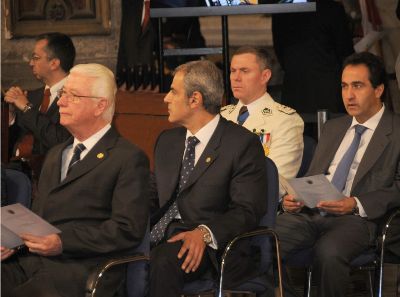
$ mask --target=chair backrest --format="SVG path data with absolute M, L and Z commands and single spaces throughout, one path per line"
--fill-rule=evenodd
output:
M 23 173 L 19 171 L 12 169 L 5 169 L 6 178 L 7 194 L 7 204 L 19 203 L 23 205 L 28 208 L 32 207 L 31 206 L 31 200 L 32 188 L 31 183 L 28 177 Z
M 268 206 L 267 212 L 263 217 L 260 222 L 259 226 L 274 228 L 276 219 L 277 210 L 279 202 L 279 179 L 278 172 L 277 168 L 275 164 L 270 158 L 266 157 L 265 162 L 267 173 L 267 178 L 266 182 L 268 186 L 268 190 L 266 200 L 267 198 L 267 208 Z
M 142 297 L 147 296 L 148 287 L 149 267 L 149 263 L 146 261 L 140 261 L 128 263 L 127 268 L 126 284 L 127 292 L 127 297 Z M 134 253 L 140 253 L 146 255 L 150 255 L 150 228 L 148 223 L 145 235 L 141 243 L 134 251 Z
M 296 177 L 303 177 L 307 172 L 312 160 L 317 143 L 313 138 L 307 135 L 303 135 L 304 147 L 303 151 L 303 155 L 300 168 L 298 172 Z
M 260 222 L 259 226 L 273 228 L 275 227 L 276 218 L 279 201 L 279 180 L 277 167 L 273 161 L 267 157 L 265 161 L 266 163 L 267 174 L 267 178 L 266 182 L 268 186 L 267 198 L 267 213 L 263 217 Z M 260 268 L 261 272 L 265 272 L 269 267 L 272 260 L 271 255 L 272 255 L 271 248 L 271 238 L 266 236 L 258 236 L 252 239 L 252 244 L 259 247 L 261 254 L 261 263 Z

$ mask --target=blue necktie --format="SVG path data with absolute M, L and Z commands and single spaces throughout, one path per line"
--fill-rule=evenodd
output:
M 238 124 L 242 126 L 244 122 L 245 122 L 249 115 L 249 113 L 247 107 L 248 106 L 242 106 L 240 109 L 239 114 L 237 120 Z
M 79 162 L 80 161 L 80 157 L 81 153 L 87 148 L 81 143 L 79 143 L 75 146 L 74 150 L 73 155 L 68 167 L 67 174 L 67 176 L 70 172 L 73 166 Z
M 345 153 L 339 163 L 337 167 L 331 182 L 341 193 L 344 190 L 349 172 L 351 165 L 353 162 L 356 153 L 358 149 L 361 138 L 362 135 L 367 128 L 361 125 L 355 125 L 355 132 L 353 140 L 347 151 Z
M 150 234 L 150 240 L 152 244 L 156 245 L 164 238 L 164 234 L 170 222 L 177 216 L 179 212 L 177 202 L 178 195 L 182 188 L 187 182 L 189 178 L 190 174 L 194 170 L 195 156 L 195 147 L 200 141 L 194 136 L 190 136 L 187 140 L 187 145 L 181 167 L 179 184 L 178 188 L 178 192 L 175 199 L 173 203 L 168 209 L 163 216 L 153 227 Z

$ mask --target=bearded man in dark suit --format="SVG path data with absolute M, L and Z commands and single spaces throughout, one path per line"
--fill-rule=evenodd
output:
M 315 209 L 309 209 L 294 197 L 289 195 L 285 196 L 283 200 L 284 213 L 277 218 L 276 230 L 280 239 L 283 259 L 300 250 L 311 247 L 314 251 L 313 272 L 318 284 L 318 296 L 324 297 L 328 296 L 345 297 L 350 268 L 350 262 L 361 253 L 375 243 L 377 225 L 381 223 L 390 210 L 400 206 L 400 129 L 400 118 L 387 109 L 381 99 L 384 93 L 386 76 L 383 64 L 378 57 L 370 53 L 365 52 L 351 55 L 345 60 L 342 75 L 342 97 L 348 115 L 343 117 L 331 120 L 326 123 L 307 175 L 325 174 L 330 181 L 343 193 L 343 198 L 337 201 L 320 201 Z M 288 291 L 286 296 L 294 296 Z M 343 170 L 347 164 L 347 169 Z
M 13 251 L 2 247 L 2 296 L 69 296 L 80 297 L 85 295 L 85 286 L 89 273 L 101 263 L 112 257 L 128 254 L 141 243 L 148 221 L 148 210 L 147 195 L 149 166 L 147 157 L 141 150 L 121 137 L 111 126 L 115 105 L 115 96 L 117 89 L 113 73 L 107 68 L 98 64 L 81 64 L 72 68 L 57 103 L 60 109 L 60 122 L 73 136 L 67 141 L 53 148 L 46 157 L 39 183 L 39 197 L 33 201 L 33 211 L 62 231 L 60 234 L 51 234 L 43 237 L 30 234 L 20 234 L 29 250 L 28 254 L 18 255 Z M 107 293 L 112 295 L 122 281 L 126 270 L 122 269 L 105 278 L 109 284 Z
M 183 126 L 165 131 L 159 136 L 155 149 L 155 177 L 160 211 L 151 232 L 151 240 L 154 247 L 151 252 L 150 273 L 150 296 L 180 296 L 185 281 L 195 280 L 216 267 L 218 256 L 229 241 L 238 234 L 255 228 L 266 211 L 266 174 L 263 150 L 258 137 L 245 129 L 220 117 L 219 112 L 223 94 L 222 76 L 220 71 L 211 61 L 194 61 L 180 66 L 176 69 L 171 88 L 164 100 L 168 106 L 169 121 Z M 247 275 L 248 270 L 246 250 L 241 246 L 236 251 L 237 265 L 227 272 L 226 285 L 241 282 Z

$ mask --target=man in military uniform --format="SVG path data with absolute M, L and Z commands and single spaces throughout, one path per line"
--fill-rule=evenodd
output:
M 236 105 L 230 105 L 226 106 L 221 109 L 221 115 L 227 119 L 239 124 L 258 135 L 265 151 L 265 155 L 272 159 L 277 166 L 280 175 L 286 178 L 291 178 L 296 177 L 300 167 L 303 153 L 303 136 L 304 122 L 294 109 L 280 104 L 274 101 L 267 91 L 267 84 L 271 77 L 271 72 L 269 63 L 270 59 L 267 52 L 258 48 L 245 46 L 238 49 L 233 55 L 230 68 L 231 72 L 230 76 L 231 86 L 233 94 L 239 101 Z

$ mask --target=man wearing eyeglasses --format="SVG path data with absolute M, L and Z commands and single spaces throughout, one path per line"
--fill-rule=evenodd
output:
M 30 166 L 34 170 L 33 174 L 40 172 L 40 167 L 41 161 L 48 150 L 55 145 L 68 139 L 70 135 L 66 129 L 59 124 L 59 115 L 57 103 L 58 98 L 57 93 L 64 84 L 66 77 L 74 62 L 75 56 L 75 48 L 70 38 L 64 34 L 58 33 L 48 33 L 37 37 L 33 52 L 29 64 L 31 66 L 33 74 L 37 79 L 43 82 L 45 86 L 35 90 L 27 92 L 20 87 L 16 86 L 11 87 L 5 94 L 5 101 L 10 104 L 10 127 L 11 131 L 10 147 L 13 159 L 22 160 L 28 160 Z M 13 162 L 13 167 L 20 169 L 22 163 L 18 162 Z
M 43 236 L 35 236 L 31 234 L 20 234 L 29 251 L 24 255 L 5 248 L 1 248 L 2 264 L 2 296 L 81 297 L 85 295 L 85 285 L 90 273 L 109 258 L 131 254 L 134 248 L 140 244 L 144 236 L 148 220 L 148 198 L 147 191 L 149 171 L 149 162 L 144 153 L 137 147 L 121 137 L 111 126 L 115 104 L 115 96 L 117 89 L 113 73 L 107 68 L 98 64 L 81 64 L 72 68 L 57 103 L 60 110 L 60 122 L 74 136 L 65 142 L 52 148 L 47 155 L 39 181 L 39 196 L 33 202 L 33 211 L 59 229 L 62 233 Z M 102 295 L 102 290 L 96 290 L 96 296 L 114 296 L 124 278 L 125 266 L 103 275 L 102 282 L 106 284 L 106 295 Z

